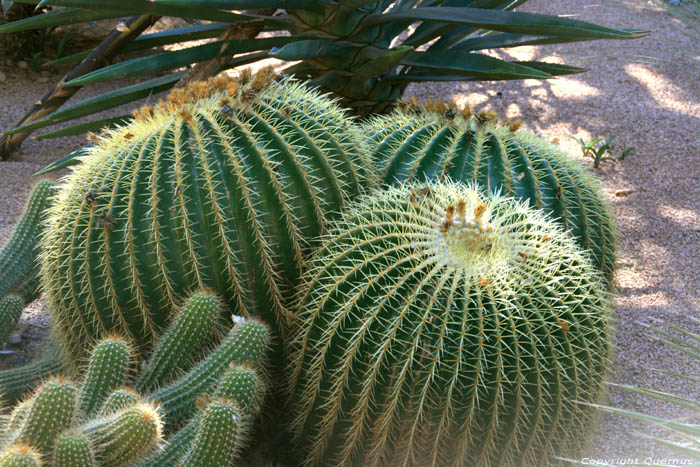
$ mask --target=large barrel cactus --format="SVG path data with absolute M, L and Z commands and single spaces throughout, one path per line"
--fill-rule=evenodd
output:
M 576 402 L 596 402 L 606 373 L 610 343 L 608 294 L 597 271 L 568 234 L 542 212 L 513 199 L 498 196 L 482 199 L 483 194 L 463 184 L 439 184 L 429 185 L 405 185 L 365 198 L 348 211 L 312 262 L 299 301 L 300 310 L 292 346 L 294 366 L 290 398 L 296 407 L 292 427 L 298 438 L 300 455 L 306 465 L 543 466 L 556 464 L 555 455 L 577 457 L 593 421 L 594 409 Z
M 245 73 L 240 79 L 218 78 L 173 91 L 165 102 L 138 110 L 135 122 L 100 136 L 83 161 L 65 181 L 51 209 L 43 242 L 42 287 L 47 291 L 55 328 L 65 356 L 75 363 L 100 338 L 115 332 L 134 342 L 138 359 L 144 356 L 169 321 L 178 304 L 194 290 L 212 288 L 235 315 L 256 316 L 269 324 L 278 337 L 289 316 L 285 301 L 299 277 L 308 250 L 336 213 L 369 182 L 360 137 L 340 108 L 330 100 L 290 80 L 276 81 L 268 69 L 253 76 Z
M 371 142 L 374 161 L 382 171 L 384 183 L 393 184 L 406 181 L 435 181 L 447 177 L 454 181 L 476 183 L 491 193 L 497 192 L 529 201 L 530 205 L 547 211 L 575 236 L 578 244 L 591 254 L 594 263 L 604 275 L 609 286 L 612 282 L 615 264 L 616 232 L 612 211 L 603 196 L 599 183 L 583 166 L 563 153 L 559 149 L 528 131 L 519 130 L 519 123 L 499 123 L 492 114 L 472 116 L 469 110 L 459 111 L 442 103 L 421 107 L 413 103 L 404 103 L 401 109 L 391 115 L 373 118 L 365 123 L 364 130 Z

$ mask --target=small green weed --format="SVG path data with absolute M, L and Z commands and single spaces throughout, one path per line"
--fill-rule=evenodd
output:
M 612 144 L 616 137 L 614 134 L 609 139 L 597 138 L 587 142 L 582 138 L 570 137 L 579 143 L 584 157 L 589 157 L 593 158 L 593 167 L 598 169 L 602 160 L 618 161 L 622 161 L 633 153 L 635 149 L 632 147 L 623 146 L 623 147 L 617 157 L 614 156 L 615 146 Z

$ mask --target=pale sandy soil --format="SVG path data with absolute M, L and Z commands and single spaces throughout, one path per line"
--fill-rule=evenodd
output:
M 616 135 L 618 144 L 636 148 L 634 154 L 622 163 L 606 163 L 594 173 L 600 176 L 617 214 L 622 239 L 617 280 L 616 310 L 617 330 L 614 371 L 609 381 L 650 387 L 700 400 L 700 387 L 682 379 L 663 375 L 659 369 L 700 375 L 700 363 L 656 342 L 646 327 L 669 322 L 700 332 L 686 316 L 700 316 L 700 97 L 700 37 L 671 16 L 642 2 L 606 0 L 597 4 L 589 0 L 533 0 L 527 4 L 527 11 L 568 14 L 603 25 L 651 30 L 650 37 L 635 41 L 606 41 L 511 50 L 506 53 L 523 60 L 536 58 L 588 67 L 590 72 L 548 81 L 536 81 L 457 84 L 433 84 L 411 87 L 408 94 L 449 100 L 482 108 L 490 108 L 505 116 L 522 118 L 526 127 L 558 141 L 572 156 L 581 158 L 579 147 L 569 136 L 586 139 Z M 34 171 L 83 144 L 81 137 L 42 141 L 26 140 L 21 161 L 0 162 L 0 245 L 7 238 L 27 196 Z M 646 437 L 663 434 L 663 430 L 606 414 L 589 454 L 593 459 L 668 457 L 681 458 Z M 4 69 L 19 76 L 0 84 L 0 128 L 8 128 L 48 86 L 24 74 Z M 687 411 L 613 388 L 609 396 L 610 405 L 687 421 Z M 48 324 L 40 301 L 32 305 L 22 321 L 30 325 L 20 349 L 45 334 Z

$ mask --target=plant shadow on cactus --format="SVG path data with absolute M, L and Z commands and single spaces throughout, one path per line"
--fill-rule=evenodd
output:
M 314 258 L 300 298 L 300 313 L 292 349 L 295 365 L 292 387 L 293 425 L 305 465 L 452 465 L 475 466 L 556 465 L 553 455 L 570 454 L 573 458 L 583 447 L 595 413 L 572 401 L 598 401 L 608 366 L 610 342 L 608 293 L 586 255 L 575 245 L 572 239 L 543 213 L 497 195 L 485 199 L 474 189 L 455 184 L 410 185 L 390 189 L 358 202 L 348 211 Z

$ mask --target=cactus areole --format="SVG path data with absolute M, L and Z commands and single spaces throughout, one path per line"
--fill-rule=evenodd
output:
M 66 357 L 73 361 L 84 355 L 97 339 L 115 332 L 132 340 L 141 359 L 170 320 L 178 305 L 193 291 L 209 288 L 219 294 L 233 315 L 256 316 L 268 323 L 279 336 L 289 316 L 286 299 L 296 284 L 309 249 L 335 213 L 364 188 L 367 178 L 361 139 L 340 108 L 330 100 L 289 79 L 275 81 L 271 71 L 264 70 L 253 76 L 246 74 L 237 79 L 219 77 L 173 91 L 165 102 L 138 110 L 134 123 L 100 135 L 90 153 L 65 181 L 50 212 L 43 243 L 42 286 L 48 293 L 54 327 Z
M 299 449 L 306 465 L 535 466 L 552 465 L 554 455 L 576 455 L 586 437 L 594 410 L 573 401 L 597 401 L 609 361 L 608 294 L 596 270 L 571 237 L 543 213 L 513 199 L 501 197 L 484 198 L 474 189 L 458 184 L 427 185 L 403 185 L 366 198 L 350 209 L 314 258 L 300 297 L 300 313 L 291 349 L 296 368 L 292 378 L 293 430 L 298 437 Z

